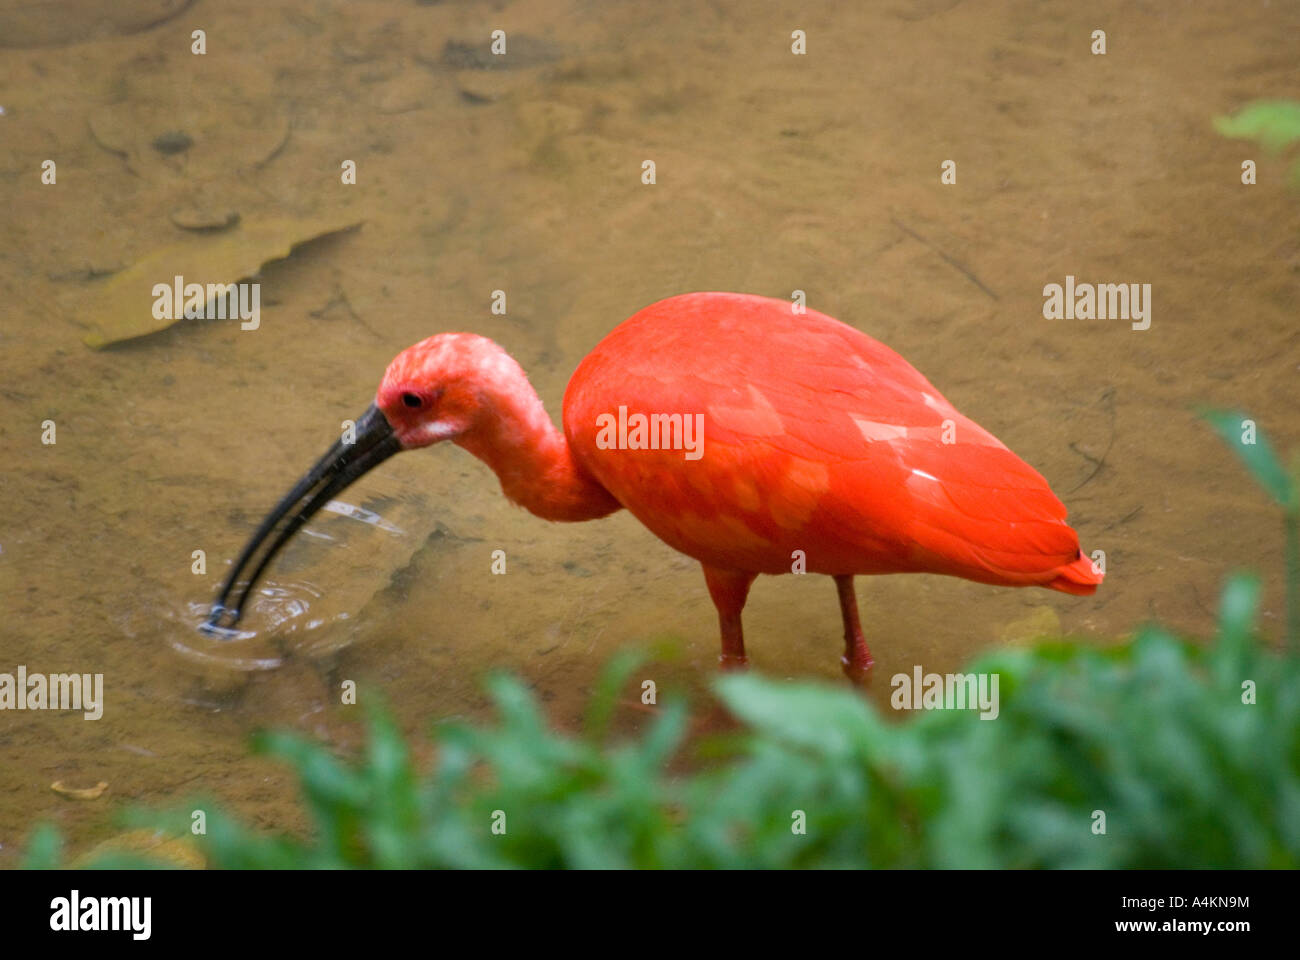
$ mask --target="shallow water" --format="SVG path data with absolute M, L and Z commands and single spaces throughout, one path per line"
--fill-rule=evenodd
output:
M 0 713 L 0 865 L 11 867 L 34 820 L 60 823 L 75 852 L 113 831 L 113 807 L 213 793 L 264 826 L 297 827 L 291 778 L 244 748 L 251 729 L 288 725 L 351 747 L 360 737 L 356 711 L 339 705 L 339 683 L 356 680 L 362 703 L 383 697 L 413 733 L 436 717 L 488 715 L 480 679 L 491 668 L 519 671 L 561 723 L 573 726 L 598 669 L 615 649 L 646 648 L 645 676 L 699 698 L 717 659 L 716 621 L 696 564 L 664 547 L 626 514 L 579 526 L 548 525 L 505 502 L 487 468 L 450 447 L 396 457 L 342 496 L 396 528 L 323 513 L 276 563 L 241 637 L 218 643 L 194 631 L 230 561 L 265 511 L 368 403 L 391 356 L 435 331 L 471 330 L 496 338 L 522 362 L 556 419 L 565 382 L 580 358 L 617 322 L 653 300 L 694 289 L 737 290 L 788 298 L 791 292 L 898 349 L 958 406 L 1040 470 L 1067 504 L 1086 550 L 1106 550 L 1109 579 L 1091 599 L 916 575 L 858 581 L 880 703 L 896 671 L 954 669 L 975 652 L 1055 626 L 1107 644 L 1146 617 L 1205 633 L 1225 573 L 1246 566 L 1265 573 L 1265 628 L 1278 629 L 1282 609 L 1279 517 L 1193 410 L 1199 404 L 1248 409 L 1283 451 L 1298 448 L 1300 197 L 1285 188 L 1286 163 L 1214 134 L 1210 117 L 1296 88 L 1298 9 L 1279 3 L 1128 4 L 892 2 L 858 5 L 505 3 L 233 3 L 202 6 L 210 53 L 191 56 L 188 15 L 136 33 L 137 21 L 19 36 L 0 44 L 0 294 L 0 497 L 0 603 L 5 619 L 0 670 L 104 673 L 105 715 Z M 348 215 L 366 223 L 263 270 L 261 328 L 197 320 L 96 353 L 80 341 L 108 273 L 186 236 L 170 215 L 193 206 L 255 218 Z M 745 613 L 751 662 L 776 676 L 839 680 L 840 619 L 829 579 L 760 579 Z M 1042 319 L 1042 287 L 1065 279 L 1153 284 L 1152 325 Z M 154 131 L 195 130 L 201 147 L 173 157 L 149 147 Z M 492 29 L 506 29 L 519 66 L 499 70 L 481 53 Z M 110 786 L 98 801 L 70 801 L 49 790 L 52 783 Z M 1089 34 L 1100 25 L 1110 38 L 1105 58 L 1088 54 Z M 1259 160 L 1259 186 L 1239 184 L 1243 158 Z M 939 185 L 942 160 L 958 161 L 958 185 Z M 808 56 L 788 52 L 794 28 L 808 31 Z M 57 186 L 40 185 L 41 161 L 57 160 Z M 339 184 L 342 160 L 358 162 L 357 186 Z M 491 314 L 494 289 L 508 292 L 508 314 Z M 656 160 L 657 184 L 640 183 L 642 160 Z M 506 551 L 507 575 L 490 574 L 492 551 Z M 40 443 L 44 420 L 57 422 L 57 443 Z M 192 573 L 192 551 L 206 551 L 206 574 Z M 0 0 L 0 23 L 23 5 Z

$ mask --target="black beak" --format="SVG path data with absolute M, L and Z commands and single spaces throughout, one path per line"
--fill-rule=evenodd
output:
M 340 438 L 264 519 L 235 563 L 212 607 L 204 630 L 234 627 L 240 619 L 244 603 L 274 556 L 303 525 L 329 501 L 361 476 L 401 450 L 401 443 L 382 412 L 372 404 L 356 422 L 354 443 L 346 444 Z

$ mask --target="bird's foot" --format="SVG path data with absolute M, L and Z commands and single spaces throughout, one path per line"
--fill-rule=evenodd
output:
M 742 671 L 748 668 L 748 659 L 746 655 L 740 654 L 722 653 L 719 657 L 719 666 L 721 670 L 729 672 Z
M 874 661 L 868 652 L 851 657 L 847 655 L 841 656 L 841 662 L 844 673 L 855 686 L 862 687 L 866 686 L 870 676 L 870 671 Z

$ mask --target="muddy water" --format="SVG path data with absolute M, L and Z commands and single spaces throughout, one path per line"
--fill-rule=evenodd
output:
M 455 448 L 399 456 L 345 495 L 394 529 L 325 514 L 276 566 L 244 639 L 215 645 L 192 630 L 225 568 L 260 516 L 369 400 L 389 358 L 431 332 L 467 328 L 496 338 L 523 363 L 554 414 L 573 366 L 611 326 L 646 303 L 682 291 L 725 288 L 789 298 L 791 291 L 900 350 L 961 408 L 1040 469 L 1067 503 L 1086 548 L 1106 550 L 1110 578 L 1093 599 L 918 576 L 858 582 L 882 703 L 890 675 L 918 663 L 942 672 L 995 643 L 1058 627 L 1105 644 L 1146 617 L 1205 632 L 1224 573 L 1245 566 L 1266 572 L 1265 625 L 1281 622 L 1278 518 L 1192 411 L 1200 403 L 1249 409 L 1284 450 L 1298 447 L 1300 197 L 1284 189 L 1285 163 L 1213 135 L 1210 118 L 1257 97 L 1295 95 L 1297 9 L 1281 3 L 1105 4 L 900 0 L 862 5 L 509 3 L 198 3 L 160 24 L 145 3 L 112 22 L 18 23 L 23 4 L 0 0 L 0 280 L 0 599 L 4 613 L 0 670 L 104 673 L 107 705 L 101 721 L 54 713 L 0 714 L 0 865 L 11 866 L 33 821 L 60 823 L 76 851 L 113 832 L 112 809 L 211 793 L 266 827 L 296 827 L 291 781 L 278 766 L 247 757 L 246 735 L 262 725 L 294 726 L 347 748 L 358 741 L 357 711 L 339 704 L 339 684 L 355 680 L 362 701 L 386 698 L 411 733 L 438 717 L 487 715 L 479 679 L 494 667 L 522 673 L 561 723 L 572 726 L 599 667 L 617 648 L 646 649 L 645 676 L 699 697 L 717 655 L 715 620 L 697 569 L 622 515 L 582 526 L 550 526 L 505 503 L 487 469 Z M 171 218 L 192 208 L 257 218 L 353 217 L 366 223 L 263 270 L 261 328 L 199 320 L 97 353 L 80 342 L 108 274 L 169 244 L 193 241 Z M 829 580 L 787 577 L 757 583 L 745 620 L 754 665 L 777 676 L 838 679 L 839 617 Z M 1124 321 L 1044 321 L 1041 289 L 1065 279 L 1153 284 L 1152 327 L 1137 333 Z M 50 791 L 51 782 L 110 786 L 98 801 L 69 801 Z M 503 68 L 485 53 L 491 29 L 506 29 L 514 58 Z M 199 141 L 181 155 L 163 154 L 151 140 L 178 129 Z M 1257 158 L 1261 184 L 1241 186 L 1239 166 Z M 1089 33 L 1107 30 L 1109 54 L 1089 55 Z M 206 57 L 188 52 L 194 27 L 208 31 Z M 790 55 L 791 30 L 807 30 L 808 55 Z M 941 186 L 939 165 L 956 160 L 958 185 Z M 340 184 L 340 163 L 357 161 L 357 185 Z M 57 185 L 39 183 L 43 160 L 57 161 Z M 489 311 L 494 289 L 508 292 L 506 316 Z M 506 551 L 507 575 L 490 574 L 492 551 Z M 639 181 L 645 159 L 657 163 L 656 185 Z M 57 443 L 42 445 L 42 421 L 55 420 Z

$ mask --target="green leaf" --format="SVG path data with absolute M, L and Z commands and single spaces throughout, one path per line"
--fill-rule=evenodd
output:
M 1300 102 L 1285 100 L 1257 101 L 1246 106 L 1233 116 L 1220 116 L 1215 118 L 1214 126 L 1221 135 L 1231 138 L 1256 140 L 1268 150 L 1274 154 L 1294 142 L 1300 141 Z
M 62 858 L 62 843 L 61 834 L 55 826 L 49 823 L 41 823 L 33 831 L 28 843 L 27 854 L 23 864 L 25 869 L 40 870 L 53 870 L 59 868 Z
M 1256 427 L 1254 431 L 1253 442 L 1243 442 L 1247 434 L 1247 422 L 1252 420 L 1241 413 L 1222 410 L 1204 410 L 1202 417 L 1213 426 L 1227 445 L 1236 452 L 1258 483 L 1285 509 L 1289 511 L 1296 508 L 1296 495 L 1293 483 L 1278 459 L 1264 433 Z
M 812 750 L 830 757 L 845 757 L 860 751 L 878 752 L 884 746 L 883 728 L 869 706 L 855 692 L 807 683 L 779 683 L 749 674 L 725 676 L 715 682 L 714 689 L 731 712 L 744 722 L 767 736 Z
M 1253 632 L 1254 622 L 1260 591 L 1260 584 L 1257 577 L 1239 574 L 1230 578 L 1223 591 L 1220 613 L 1220 634 L 1223 639 L 1239 643 L 1250 637 Z
M 584 723 L 585 733 L 592 741 L 599 741 L 605 736 L 619 690 L 625 685 L 634 672 L 644 661 L 644 657 L 637 651 L 619 651 L 602 670 L 596 689 L 589 702 Z

